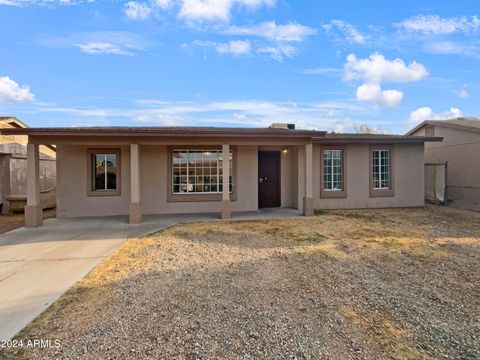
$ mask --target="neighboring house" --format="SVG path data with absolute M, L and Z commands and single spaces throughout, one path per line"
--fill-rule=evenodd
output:
M 425 146 L 425 158 L 427 163 L 435 163 L 448 162 L 447 173 L 447 188 L 448 198 L 452 205 L 470 209 L 480 210 L 480 120 L 461 118 L 457 118 L 449 120 L 431 120 L 425 121 L 407 133 L 407 135 L 418 136 L 439 136 L 444 138 L 443 142 L 437 143 L 427 143 Z
M 57 150 L 57 217 L 128 215 L 132 224 L 141 222 L 142 214 L 220 213 L 222 218 L 229 218 L 232 212 L 254 212 L 266 207 L 288 207 L 300 209 L 306 215 L 312 215 L 314 209 L 407 207 L 424 206 L 424 141 L 441 141 L 441 138 L 394 135 L 346 134 L 328 134 L 323 131 L 295 130 L 293 125 L 277 124 L 269 128 L 136 127 L 46 128 L 7 129 L 1 132 L 5 135 L 28 135 L 29 177 L 28 205 L 26 209 L 26 226 L 37 226 L 41 224 L 38 200 L 38 145 L 55 145 Z
M 26 179 L 27 167 L 27 148 L 28 136 L 11 134 L 1 134 L 0 139 L 0 204 L 2 204 L 2 214 L 6 214 L 11 210 L 23 210 L 26 201 L 27 189 Z M 56 172 L 55 157 L 56 157 L 55 148 L 50 146 L 40 146 L 39 177 L 40 190 L 42 193 L 42 204 L 46 207 L 50 207 L 55 205 L 55 196 L 54 196 Z M 0 131 L 6 129 L 17 129 L 28 128 L 25 124 L 13 117 L 0 117 Z

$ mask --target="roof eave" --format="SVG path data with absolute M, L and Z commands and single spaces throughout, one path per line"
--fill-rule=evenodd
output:
M 313 143 L 332 144 L 386 144 L 403 143 L 401 144 L 410 143 L 438 142 L 443 141 L 443 137 L 430 137 L 417 136 L 409 138 L 345 138 L 339 137 L 313 138 Z
M 429 123 L 429 121 L 427 120 L 425 121 L 424 121 L 409 131 L 404 135 L 409 136 L 413 136 L 412 134 L 416 132 L 426 125 L 430 124 Z
M 465 131 L 480 132 L 480 128 L 476 127 L 468 126 L 469 125 L 451 123 L 446 121 L 438 120 L 426 120 L 405 134 L 408 136 L 411 136 L 416 132 L 426 125 L 439 126 L 454 129 L 464 130 Z
M 16 129 L 11 128 L 0 130 L 1 134 L 10 135 L 53 136 L 123 136 L 170 137 L 223 137 L 227 136 L 244 137 L 263 137 L 267 136 L 272 137 L 306 137 L 323 136 L 327 133 L 323 131 L 295 130 L 274 130 L 258 129 L 258 132 L 254 129 L 250 129 L 243 131 L 239 129 L 225 130 L 214 130 L 216 129 L 207 130 L 203 129 L 195 130 L 141 129 L 129 128 L 131 129 L 102 129 L 94 128 L 90 129 L 86 128 L 81 129 L 75 128 L 32 128 Z

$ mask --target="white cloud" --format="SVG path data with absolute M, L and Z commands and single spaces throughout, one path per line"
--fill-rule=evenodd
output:
M 343 71 L 339 68 L 325 67 L 318 67 L 320 68 L 303 69 L 298 71 L 299 73 L 309 75 L 322 75 L 337 74 Z
M 329 24 L 322 25 L 322 28 L 329 34 L 338 37 L 337 31 L 341 33 L 342 35 L 348 42 L 358 44 L 364 44 L 369 37 L 360 33 L 354 26 L 343 20 L 337 20 L 333 19 Z
M 466 86 L 463 86 L 455 91 L 455 94 L 457 97 L 465 99 L 470 97 L 469 91 L 468 93 Z
M 19 1 L 11 0 L 0 0 L 0 5 L 13 6 L 21 6 L 21 3 L 17 2 Z
M 182 0 L 182 3 L 179 14 L 180 17 L 190 21 L 229 21 L 232 8 L 236 5 L 245 7 L 250 9 L 254 9 L 263 6 L 274 6 L 277 0 Z
M 397 58 L 393 60 L 387 60 L 381 53 L 373 53 L 367 58 L 358 60 L 354 53 L 347 56 L 347 61 L 344 67 L 345 71 L 345 79 L 349 80 L 360 79 L 370 83 L 379 83 L 384 82 L 403 83 L 421 80 L 429 74 L 424 65 L 413 61 L 408 65 L 401 59 Z
M 296 23 L 290 23 L 283 25 L 277 25 L 275 21 L 268 21 L 252 26 L 232 26 L 225 30 L 224 33 L 232 35 L 248 35 L 260 37 L 263 37 L 270 40 L 280 42 L 302 42 L 307 37 L 315 34 L 316 30 L 307 26 Z
M 250 41 L 244 40 L 231 41 L 223 43 L 219 43 L 211 41 L 194 40 L 191 45 L 185 44 L 182 45 L 182 48 L 187 49 L 191 46 L 194 46 L 204 48 L 214 48 L 220 55 L 228 54 L 236 56 L 245 55 L 250 55 L 252 47 Z
M 99 32 L 91 32 L 75 33 L 62 37 L 47 37 L 41 38 L 36 41 L 38 45 L 56 49 L 61 48 L 68 48 L 73 47 L 78 49 L 84 53 L 94 55 L 102 54 L 121 55 L 134 55 L 135 51 L 143 50 L 147 43 L 144 39 L 136 35 L 127 32 L 113 31 L 101 31 Z
M 429 107 L 421 107 L 411 112 L 408 121 L 409 126 L 413 127 L 426 120 L 445 120 L 462 116 L 462 112 L 459 108 L 451 107 L 449 111 L 439 112 L 441 113 L 436 113 Z
M 150 17 L 158 8 L 163 10 L 167 9 L 173 5 L 172 0 L 154 0 L 147 3 L 145 2 L 130 1 L 125 4 L 124 8 L 124 12 L 127 17 L 134 20 L 143 20 Z
M 398 105 L 403 99 L 404 95 L 401 91 L 395 90 L 382 90 L 380 84 L 363 84 L 357 88 L 356 93 L 356 97 L 358 101 L 370 102 L 379 107 L 392 107 Z
M 463 33 L 467 33 L 480 30 L 480 19 L 476 16 L 469 17 L 461 16 L 446 18 L 442 18 L 437 15 L 420 15 L 418 16 L 414 16 L 399 23 L 395 24 L 396 27 L 409 32 L 419 32 L 424 34 L 441 35 L 451 34 L 460 32 Z
M 21 7 L 26 6 L 46 6 L 50 7 L 59 6 L 78 5 L 84 3 L 93 2 L 93 0 L 0 0 L 0 5 L 15 6 Z
M 271 46 L 263 47 L 258 49 L 257 52 L 262 53 L 269 54 L 271 58 L 279 62 L 283 62 L 284 58 L 293 58 L 296 54 L 296 48 L 290 45 L 286 44 L 279 44 L 275 46 Z
M 130 56 L 134 55 L 132 52 L 125 49 L 118 45 L 106 42 L 89 42 L 91 43 L 76 44 L 75 46 L 79 48 L 83 53 L 88 54 L 94 55 L 99 54 L 122 55 Z
M 425 45 L 425 49 L 430 52 L 437 54 L 456 55 L 467 56 L 475 58 L 480 58 L 480 46 L 478 42 L 468 41 L 469 42 L 456 41 L 444 40 L 442 41 L 428 41 Z
M 201 101 L 169 101 L 153 99 L 135 100 L 135 107 L 117 108 L 74 108 L 56 107 L 52 105 L 37 106 L 34 110 L 42 113 L 67 114 L 70 121 L 89 123 L 111 121 L 118 122 L 120 118 L 125 122 L 131 121 L 158 125 L 215 126 L 258 126 L 265 127 L 281 118 L 283 122 L 295 123 L 298 128 L 346 131 L 352 129 L 356 122 L 365 122 L 357 117 L 370 113 L 366 109 L 349 101 L 328 101 L 316 103 L 298 103 L 289 101 L 279 102 L 260 100 L 233 100 L 205 102 Z M 349 114 L 356 115 L 357 121 L 352 120 Z M 370 126 L 376 126 L 376 122 L 371 122 Z
M 231 54 L 235 56 L 243 55 L 247 55 L 251 53 L 251 43 L 248 41 L 244 41 L 238 40 L 236 41 L 230 41 L 227 43 L 217 44 L 216 48 L 218 53 L 221 54 Z
M 24 85 L 20 85 L 9 77 L 8 76 L 0 77 L 0 103 L 10 103 L 30 101 L 34 99 L 34 94 L 31 92 L 29 87 Z
M 396 83 L 403 83 L 417 81 L 427 76 L 428 72 L 424 65 L 414 62 L 408 65 L 401 59 L 387 60 L 381 53 L 373 53 L 367 58 L 359 59 L 353 54 L 347 55 L 347 61 L 344 66 L 344 78 L 350 81 L 359 80 L 364 83 L 357 88 L 356 95 L 357 101 L 364 101 L 373 103 L 377 107 L 392 107 L 400 104 L 404 96 L 403 92 L 396 90 L 382 90 L 381 84 L 385 82 Z
M 126 16 L 131 19 L 138 20 L 145 19 L 149 17 L 152 11 L 150 5 L 146 3 L 142 3 L 134 1 L 130 1 L 125 4 L 125 6 L 124 11 Z
M 154 5 L 162 9 L 166 9 L 172 6 L 173 2 L 173 0 L 154 0 Z

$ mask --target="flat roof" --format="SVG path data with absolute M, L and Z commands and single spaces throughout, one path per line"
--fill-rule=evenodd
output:
M 312 142 L 332 144 L 349 143 L 408 143 L 431 142 L 440 142 L 444 139 L 441 137 L 419 136 L 402 135 L 380 134 L 352 133 L 328 133 L 323 137 L 314 137 Z
M 39 137 L 60 137 L 65 136 L 72 137 L 126 137 L 130 136 L 139 137 L 159 137 L 214 138 L 218 137 L 267 138 L 305 138 L 310 139 L 315 143 L 337 144 L 344 143 L 404 143 L 435 142 L 442 141 L 442 137 L 434 137 L 403 135 L 348 133 L 327 133 L 326 131 L 302 130 L 279 128 L 251 128 L 229 127 L 140 127 L 118 126 L 109 126 L 107 127 L 54 127 L 28 128 L 12 128 L 0 129 L 0 133 L 6 135 L 25 135 Z
M 326 131 L 301 130 L 296 130 L 277 128 L 262 128 L 218 127 L 134 127 L 112 126 L 110 127 L 62 127 L 7 129 L 0 129 L 1 134 L 29 135 L 36 136 L 138 136 L 152 136 L 167 137 L 171 136 L 200 137 L 223 137 L 227 136 L 240 137 L 299 137 L 306 137 L 325 136 Z

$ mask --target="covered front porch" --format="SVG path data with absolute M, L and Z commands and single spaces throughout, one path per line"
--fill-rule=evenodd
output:
M 189 136 L 178 137 L 121 135 L 105 137 L 87 137 L 29 135 L 29 143 L 27 147 L 27 204 L 25 211 L 26 227 L 36 227 L 42 224 L 41 209 L 39 201 L 39 145 L 48 144 L 57 146 L 57 205 L 58 218 L 71 217 L 127 215 L 129 224 L 141 224 L 147 216 L 154 215 L 165 216 L 173 214 L 191 214 L 202 213 L 225 219 L 258 213 L 260 209 L 270 207 L 262 205 L 261 199 L 269 185 L 265 177 L 260 176 L 265 163 L 260 161 L 260 154 L 267 152 L 276 153 L 280 159 L 278 172 L 281 183 L 279 207 L 292 208 L 306 216 L 313 215 L 313 147 L 311 138 L 301 132 L 292 138 L 290 132 L 276 132 L 272 134 L 283 136 L 244 137 L 239 135 L 221 136 L 223 141 L 219 142 L 218 136 L 209 135 L 200 138 L 193 133 Z M 219 156 L 218 187 L 208 193 L 192 193 L 190 184 L 184 194 L 175 193 L 182 187 L 176 185 L 171 153 L 179 149 L 215 149 Z M 116 174 L 118 183 L 113 191 L 95 193 L 92 189 L 92 169 L 89 159 L 95 151 L 106 154 L 118 154 Z M 222 160 L 230 158 L 233 153 L 233 164 Z M 105 191 L 109 187 L 105 179 Z

